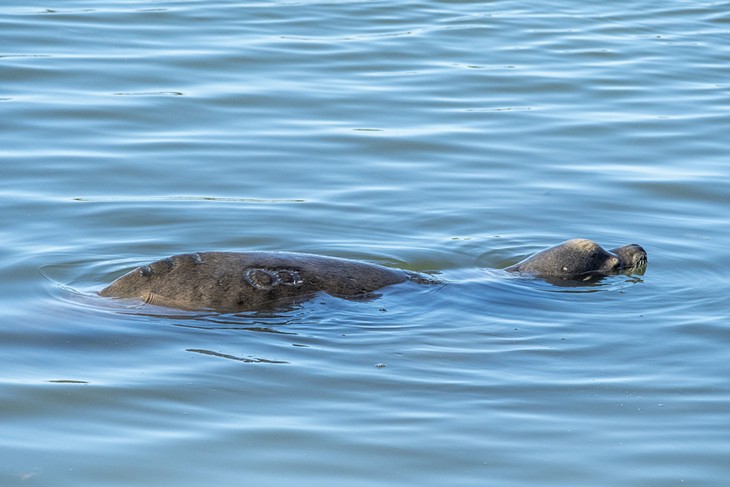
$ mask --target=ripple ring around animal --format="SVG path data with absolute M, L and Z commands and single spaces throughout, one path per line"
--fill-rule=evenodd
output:
M 175 255 L 137 268 L 122 276 L 100 291 L 100 296 L 141 300 L 150 304 L 181 309 L 238 311 L 270 309 L 297 300 L 305 300 L 321 292 L 337 297 L 354 298 L 365 296 L 379 289 L 409 281 L 421 284 L 435 284 L 441 282 L 428 275 L 359 261 L 301 253 L 255 251 L 251 252 L 205 252 Z M 631 244 L 607 251 L 593 241 L 585 239 L 572 239 L 537 253 L 503 270 L 528 278 L 540 278 L 552 283 L 594 281 L 610 275 L 643 272 L 647 262 L 647 254 L 640 245 Z

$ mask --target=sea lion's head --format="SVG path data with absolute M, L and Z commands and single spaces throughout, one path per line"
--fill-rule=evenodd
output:
M 641 273 L 645 269 L 647 262 L 647 253 L 639 244 L 631 244 L 609 250 L 620 259 L 620 267 L 616 272 L 625 273 Z
M 572 239 L 537 253 L 514 265 L 507 268 L 507 271 L 531 275 L 552 281 L 556 280 L 567 280 L 588 281 L 598 279 L 607 275 L 642 273 L 647 263 L 647 254 L 641 246 L 636 244 L 630 244 L 607 251 L 593 241 L 586 239 Z

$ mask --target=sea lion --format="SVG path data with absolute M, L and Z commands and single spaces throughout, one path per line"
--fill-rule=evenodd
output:
M 353 298 L 365 296 L 384 287 L 409 281 L 424 284 L 432 284 L 440 282 L 427 275 L 358 261 L 307 254 L 280 252 L 202 252 L 175 255 L 135 269 L 119 278 L 100 291 L 100 295 L 107 297 L 140 299 L 147 303 L 161 306 L 195 310 L 206 309 L 238 311 L 268 309 L 311 298 L 316 293 L 323 292 L 336 297 Z M 640 246 L 633 244 L 607 252 L 590 240 L 574 239 L 538 253 L 506 269 L 508 271 L 543 278 L 575 279 L 582 280 L 592 276 L 601 276 L 632 271 L 646 263 L 646 253 Z

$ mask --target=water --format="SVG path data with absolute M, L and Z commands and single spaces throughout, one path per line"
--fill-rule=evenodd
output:
M 2 297 L 0 303 L 0 484 L 7 485 L 90 486 L 268 485 L 574 485 L 611 486 L 724 485 L 730 474 L 730 384 L 727 377 L 729 196 L 730 56 L 727 2 L 609 2 L 329 1 L 292 2 L 69 2 L 41 7 L 5 3 L 0 14 L 0 170 Z M 221 315 L 126 307 L 95 296 L 99 288 L 133 267 L 177 252 L 212 250 L 300 250 L 439 274 L 447 286 L 394 286 L 372 300 L 346 301 L 324 295 L 291 310 Z M 636 241 L 648 250 L 650 264 L 644 277 L 612 277 L 593 287 L 567 288 L 506 277 L 498 270 L 537 250 L 573 237 L 589 237 L 610 248 Z

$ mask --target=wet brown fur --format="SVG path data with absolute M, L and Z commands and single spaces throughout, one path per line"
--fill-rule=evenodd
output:
M 572 239 L 537 253 L 506 269 L 508 271 L 544 278 L 581 279 L 630 272 L 646 264 L 646 253 L 642 247 L 636 244 L 632 244 L 607 251 L 593 241 L 586 239 Z
M 425 275 L 363 262 L 315 255 L 281 252 L 203 252 L 176 255 L 137 268 L 116 280 L 100 291 L 100 296 L 139 299 L 151 304 L 184 309 L 248 310 L 265 309 L 307 299 L 319 292 L 346 298 L 365 296 L 381 288 L 411 280 L 418 283 L 433 283 L 438 282 Z M 540 252 L 505 270 L 548 280 L 557 279 L 586 280 L 593 277 L 628 272 L 646 263 L 646 252 L 639 246 L 634 244 L 607 251 L 594 242 L 584 239 L 573 239 Z
M 122 298 L 137 298 L 156 305 L 186 309 L 224 309 L 239 310 L 262 309 L 299 297 L 321 292 L 340 297 L 353 297 L 365 295 L 386 286 L 403 282 L 410 279 L 419 280 L 415 273 L 362 262 L 314 255 L 279 252 L 252 252 L 244 253 L 222 252 L 203 252 L 176 255 L 136 269 L 121 277 L 99 292 L 103 296 Z

